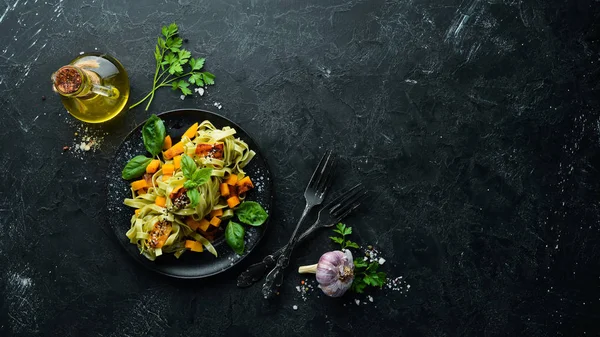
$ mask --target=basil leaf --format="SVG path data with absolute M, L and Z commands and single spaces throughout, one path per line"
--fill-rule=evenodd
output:
M 185 177 L 188 179 L 192 179 L 193 175 L 197 168 L 195 163 L 193 159 L 190 157 L 186 155 L 182 155 L 181 160 L 181 168 Z
M 252 201 L 245 201 L 237 207 L 235 211 L 237 216 L 240 221 L 246 224 L 254 226 L 259 226 L 263 224 L 267 219 L 268 215 L 261 205 L 256 202 Z
M 244 241 L 245 231 L 244 227 L 239 224 L 232 221 L 229 221 L 225 231 L 225 239 L 227 243 L 238 255 L 242 255 L 244 251 Z
M 156 156 L 162 149 L 162 147 L 166 133 L 165 127 L 163 121 L 155 115 L 152 115 L 143 126 L 142 131 L 143 141 L 146 149 L 152 156 Z
M 195 207 L 198 203 L 200 198 L 200 194 L 198 190 L 195 188 L 191 189 L 186 191 L 187 195 L 190 200 L 190 203 L 192 207 Z
M 198 186 L 193 180 L 189 180 L 184 183 L 183 187 L 187 190 L 196 188 Z
M 148 158 L 142 155 L 138 155 L 128 161 L 124 168 L 122 172 L 122 178 L 128 180 L 136 178 L 142 176 L 145 172 L 147 165 L 153 160 L 150 158 Z
M 194 172 L 192 179 L 198 186 L 202 185 L 209 181 L 212 173 L 212 169 L 210 168 L 202 168 L 204 169 L 199 169 Z

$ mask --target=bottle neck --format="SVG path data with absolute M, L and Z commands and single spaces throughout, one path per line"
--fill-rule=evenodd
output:
M 54 91 L 65 97 L 70 97 L 85 98 L 97 95 L 114 98 L 118 98 L 119 94 L 117 89 L 111 86 L 103 86 L 99 75 L 92 71 L 79 67 L 71 65 L 67 65 L 62 67 L 52 75 L 53 87 Z

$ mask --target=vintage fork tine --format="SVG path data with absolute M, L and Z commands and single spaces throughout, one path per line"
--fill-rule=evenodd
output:
M 342 209 L 338 210 L 336 215 L 332 215 L 335 217 L 340 220 L 345 217 L 361 205 L 363 199 L 367 196 L 367 192 L 365 191 L 366 192 L 360 194 L 356 197 L 354 202 L 346 206 Z M 338 214 L 341 213 L 343 214 Z
M 364 186 L 363 188 L 362 184 L 358 184 L 346 193 L 342 195 L 337 199 L 335 200 L 330 204 L 331 206 L 329 213 L 331 214 L 335 212 L 341 207 L 350 202 L 348 201 L 355 196 L 355 195 L 364 191 L 365 191 Z
M 326 152 L 321 159 L 318 165 L 316 170 L 314 171 L 308 184 L 305 192 L 309 190 L 311 188 L 316 188 L 318 182 L 321 178 L 323 174 L 323 170 L 324 170 L 328 161 L 332 154 L 332 150 L 327 150 Z
M 335 158 L 336 157 L 332 157 L 327 169 L 329 170 L 325 173 L 325 177 L 319 182 L 319 185 L 316 190 L 318 194 L 324 194 L 327 190 L 331 184 L 331 182 L 333 179 L 334 173 L 337 166 L 337 162 Z

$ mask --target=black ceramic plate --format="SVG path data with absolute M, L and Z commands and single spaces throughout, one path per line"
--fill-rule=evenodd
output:
M 143 144 L 141 130 L 143 123 L 133 130 L 124 140 L 118 149 L 109 167 L 108 174 L 108 182 L 107 205 L 109 217 L 108 222 L 119 241 L 131 256 L 148 268 L 162 274 L 179 278 L 202 278 L 220 273 L 230 268 L 239 262 L 257 246 L 267 228 L 268 222 L 259 227 L 246 226 L 245 251 L 244 256 L 238 256 L 226 243 L 222 237 L 213 243 L 218 253 L 218 258 L 208 252 L 198 253 L 186 252 L 178 259 L 171 254 L 166 254 L 159 257 L 154 261 L 150 261 L 140 254 L 136 245 L 130 243 L 125 234 L 130 227 L 130 220 L 134 210 L 123 204 L 124 198 L 131 197 L 129 182 L 121 179 L 121 171 L 128 160 L 138 154 L 147 154 Z M 257 154 L 244 169 L 254 182 L 255 188 L 247 193 L 246 200 L 252 200 L 261 204 L 270 215 L 272 204 L 272 182 L 267 161 L 253 140 L 242 128 L 231 121 L 219 115 L 207 111 L 192 109 L 168 111 L 159 115 L 164 122 L 167 132 L 173 139 L 175 143 L 192 123 L 208 120 L 218 128 L 229 126 L 235 128 L 237 132 L 235 136 L 246 142 Z

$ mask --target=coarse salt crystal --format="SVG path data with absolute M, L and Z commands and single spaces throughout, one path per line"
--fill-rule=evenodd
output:
M 180 99 L 183 100 L 185 99 L 185 95 L 180 95 Z
M 373 297 L 369 295 L 368 297 L 367 295 L 368 300 L 371 302 L 373 302 Z
M 203 88 L 195 88 L 194 91 L 198 93 L 201 96 L 203 96 L 205 91 Z
M 293 310 L 297 310 L 298 308 L 298 306 L 297 305 L 293 305 Z
M 360 305 L 360 300 L 356 299 L 355 298 L 355 302 L 357 306 Z
M 379 258 L 378 262 L 381 266 L 382 265 L 387 261 L 383 258 Z

